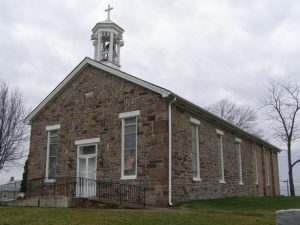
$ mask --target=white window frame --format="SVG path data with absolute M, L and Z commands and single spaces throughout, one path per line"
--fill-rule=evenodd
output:
M 60 124 L 58 124 L 54 125 L 46 126 L 47 136 L 47 145 L 46 162 L 45 179 L 44 178 L 45 182 L 54 182 L 57 180 L 53 179 L 49 179 L 48 177 L 49 173 L 49 162 L 50 146 L 50 132 L 56 130 L 58 130 L 59 133 L 60 128 Z
M 97 173 L 96 175 L 97 169 L 97 164 L 98 146 L 99 141 L 100 143 L 100 138 L 98 142 L 96 138 L 95 140 L 97 141 L 92 142 L 88 142 L 83 144 L 81 144 L 75 141 L 75 145 L 77 145 L 77 164 L 76 173 L 79 178 L 78 172 L 79 164 L 79 159 L 83 159 L 95 157 L 95 181 L 97 178 Z M 85 147 L 87 146 L 95 146 L 95 153 L 93 154 L 88 154 L 84 155 L 80 154 L 80 149 L 81 147 Z M 85 139 L 88 140 L 93 140 L 91 139 Z M 89 164 L 86 164 L 86 168 L 88 165 Z M 87 172 L 87 167 L 86 170 Z
M 238 160 L 238 168 L 239 172 L 238 170 L 239 178 L 239 185 L 244 185 L 243 180 L 242 164 L 241 146 L 241 141 L 242 143 L 241 139 L 237 138 L 235 138 L 235 142 L 237 150 Z
M 140 110 L 138 110 L 134 111 L 121 113 L 119 114 L 119 118 L 122 119 L 122 131 L 121 136 L 122 134 L 121 141 L 122 139 L 121 156 L 121 180 L 125 180 L 136 179 L 137 177 L 137 153 L 138 153 L 137 149 L 138 137 L 137 138 L 138 130 L 138 117 L 140 114 Z M 136 119 L 136 144 L 135 165 L 135 175 L 132 175 L 128 176 L 124 175 L 124 159 L 125 135 L 125 119 L 133 118 L 135 117 Z
M 267 177 L 267 185 L 269 188 L 270 184 L 270 167 L 269 163 L 268 150 L 265 150 L 265 166 L 266 164 L 265 168 Z
M 196 130 L 196 135 L 195 133 L 196 139 L 196 153 L 197 169 L 197 175 L 195 178 L 193 175 L 193 181 L 201 181 L 200 172 L 200 160 L 199 143 L 199 131 L 200 121 L 196 119 L 192 118 L 190 118 L 190 121 L 193 126 L 195 126 Z M 193 158 L 192 160 L 193 163 Z M 193 153 L 192 156 L 193 157 Z
M 254 156 L 255 170 L 255 177 L 256 175 L 255 180 L 255 184 L 258 185 L 259 185 L 258 168 L 257 152 L 257 151 L 256 147 L 254 150 Z
M 223 138 L 224 132 L 218 129 L 216 129 L 216 131 L 218 138 L 218 149 L 220 156 L 220 174 L 221 176 L 219 180 L 219 183 L 223 184 L 227 183 L 225 181 L 224 164 L 224 154 L 223 150 L 224 152 L 223 145 Z

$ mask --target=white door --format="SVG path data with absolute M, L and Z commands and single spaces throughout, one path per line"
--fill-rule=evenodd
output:
M 86 145 L 84 146 L 79 146 L 78 149 L 78 156 L 77 177 L 78 175 L 77 182 L 77 191 L 76 189 L 77 196 L 84 197 L 89 197 L 96 196 L 96 158 L 96 145 Z

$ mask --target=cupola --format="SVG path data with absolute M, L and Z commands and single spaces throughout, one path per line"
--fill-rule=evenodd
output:
M 102 22 L 97 23 L 92 30 L 91 40 L 93 40 L 94 50 L 94 59 L 114 68 L 120 69 L 120 50 L 124 43 L 122 36 L 124 30 L 110 19 L 110 11 L 114 8 L 109 5 L 105 11 L 107 12 L 107 19 Z

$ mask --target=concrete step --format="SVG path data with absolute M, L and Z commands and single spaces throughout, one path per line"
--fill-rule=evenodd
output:
M 55 196 L 57 197 L 35 197 L 27 198 L 22 200 L 18 200 L 6 202 L 3 203 L 4 206 L 19 207 L 31 207 L 54 208 L 71 208 L 69 207 L 78 208 L 133 208 L 143 208 L 143 206 L 139 206 L 135 205 L 127 204 L 122 203 L 122 205 L 118 204 L 120 203 L 119 201 L 103 200 L 99 200 L 95 198 L 88 198 L 72 197 L 74 198 L 69 197 L 65 197 L 61 196 L 62 197 Z
M 37 207 L 56 208 L 66 208 L 70 207 L 70 202 L 71 202 L 69 197 L 34 197 L 30 198 L 27 198 L 23 200 L 18 200 L 8 203 L 8 206 L 17 207 Z

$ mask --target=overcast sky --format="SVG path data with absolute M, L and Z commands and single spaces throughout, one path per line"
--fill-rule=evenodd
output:
M 258 100 L 263 94 L 268 77 L 282 77 L 291 76 L 300 82 L 300 0 L 259 0 L 253 1 L 239 0 L 166 0 L 162 1 L 130 0 L 111 1 L 88 0 L 83 1 L 67 0 L 0 0 L 0 78 L 12 86 L 18 86 L 23 93 L 28 106 L 32 109 L 39 104 L 72 69 L 86 56 L 93 58 L 93 47 L 90 39 L 91 30 L 96 23 L 106 19 L 105 9 L 109 3 L 114 7 L 111 13 L 111 19 L 125 29 L 124 36 L 125 45 L 121 50 L 121 70 L 168 89 L 203 107 L 223 98 L 228 98 L 239 104 L 247 104 L 255 108 L 258 104 Z M 10 172 L 0 172 L 0 184 L 5 182 L 11 174 L 21 179 L 22 167 Z M 286 179 L 286 151 L 279 155 L 281 180 Z M 300 181 L 299 164 L 295 169 L 296 178 Z M 300 158 L 300 150 L 293 156 Z M 270 139 L 271 143 L 279 143 Z M 264 120 L 261 116 L 259 122 Z

